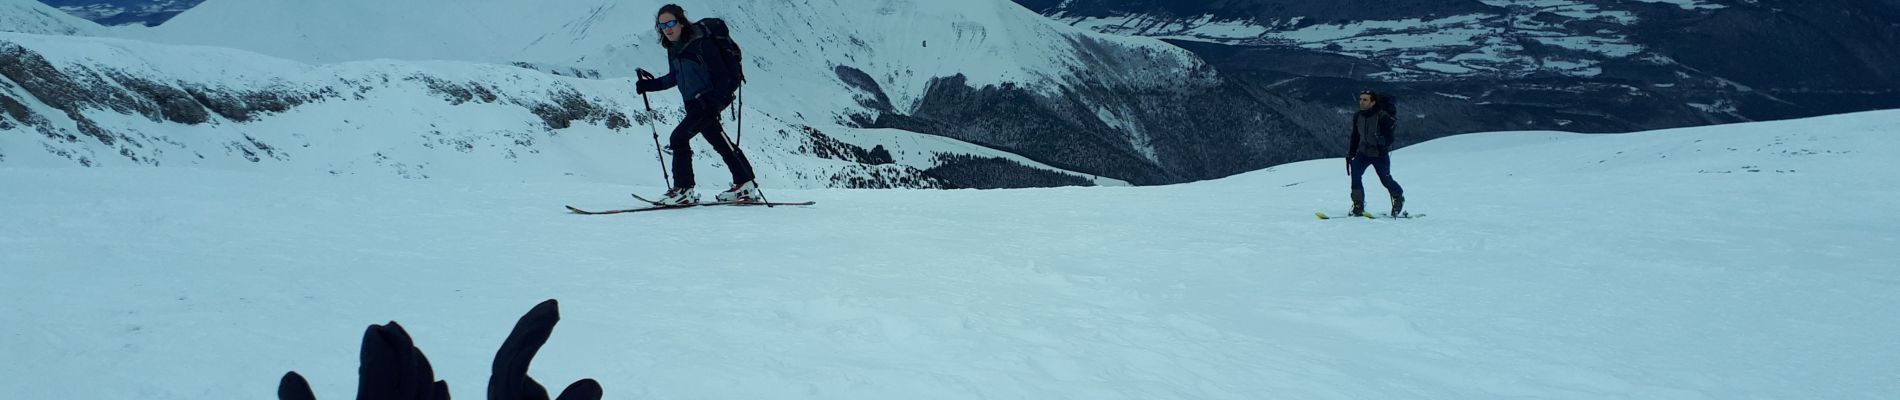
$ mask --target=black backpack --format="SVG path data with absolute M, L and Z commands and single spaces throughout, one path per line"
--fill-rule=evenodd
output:
M 718 47 L 721 58 L 732 70 L 740 84 L 745 83 L 745 76 L 743 70 L 741 47 L 730 37 L 730 31 L 727 25 L 722 19 L 714 18 L 702 18 L 695 23 L 701 26 L 701 31 L 707 35 L 704 39 L 710 39 Z
M 1382 109 L 1395 119 L 1399 118 L 1396 109 L 1396 95 L 1386 92 L 1382 92 L 1378 94 L 1377 103 L 1380 109 Z

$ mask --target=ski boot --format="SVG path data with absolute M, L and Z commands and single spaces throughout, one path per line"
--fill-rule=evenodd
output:
M 754 180 L 733 185 L 730 189 L 722 192 L 716 195 L 716 199 L 721 202 L 755 202 L 760 201 L 761 196 Z
M 1366 215 L 1364 206 L 1365 204 L 1363 191 L 1354 191 L 1351 193 L 1352 207 L 1350 214 L 1348 215 L 1355 216 L 1364 216 Z
M 1402 217 L 1406 215 L 1403 211 L 1404 198 L 1402 194 L 1400 194 L 1391 196 L 1392 202 L 1392 206 L 1390 216 L 1395 217 Z
M 654 202 L 656 205 L 665 206 L 675 206 L 696 204 L 699 198 L 696 192 L 691 188 L 682 187 L 669 189 L 662 198 Z

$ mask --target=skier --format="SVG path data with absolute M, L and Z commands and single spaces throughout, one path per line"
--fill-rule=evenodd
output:
M 743 80 L 737 57 L 737 47 L 729 41 L 723 22 L 716 19 L 689 22 L 683 9 L 674 3 L 659 8 L 656 18 L 656 28 L 661 34 L 660 42 L 667 51 L 669 70 L 666 75 L 657 77 L 643 70 L 638 71 L 637 91 L 642 94 L 678 87 L 685 104 L 686 116 L 671 133 L 668 148 L 672 155 L 673 185 L 657 203 L 664 205 L 694 204 L 698 202 L 691 158 L 690 139 L 701 134 L 729 167 L 733 183 L 731 188 L 715 196 L 720 202 L 757 201 L 761 198 L 749 160 L 727 140 L 720 121 L 720 112 L 733 102 L 735 92 Z
M 1346 161 L 1351 183 L 1352 216 L 1364 216 L 1365 199 L 1362 176 L 1368 167 L 1373 167 L 1392 200 L 1391 216 L 1400 216 L 1403 210 L 1403 189 L 1390 174 L 1390 150 L 1395 138 L 1396 110 L 1391 97 L 1366 89 L 1358 94 L 1359 113 L 1354 114 L 1350 141 Z

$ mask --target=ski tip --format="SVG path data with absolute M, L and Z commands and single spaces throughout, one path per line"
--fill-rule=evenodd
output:
M 1318 219 L 1330 219 L 1330 217 L 1326 214 L 1322 212 L 1321 212 L 1314 213 Z

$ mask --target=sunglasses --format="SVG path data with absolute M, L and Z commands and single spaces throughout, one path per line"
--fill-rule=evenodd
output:
M 656 24 L 656 29 L 662 30 L 675 27 L 679 25 L 679 20 L 672 20 L 665 22 Z

